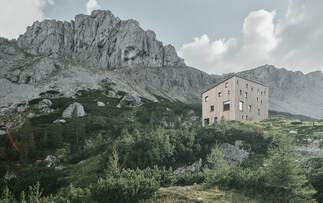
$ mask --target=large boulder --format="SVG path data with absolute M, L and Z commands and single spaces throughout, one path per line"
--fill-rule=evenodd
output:
M 52 104 L 52 102 L 48 99 L 44 99 L 42 100 L 38 103 L 37 108 L 42 112 L 50 113 L 52 110 L 51 111 L 50 107 Z
M 86 114 L 84 108 L 80 103 L 76 102 L 75 102 L 71 104 L 63 111 L 62 116 L 64 118 L 71 118 L 75 115 L 77 117 L 84 117 Z
M 136 107 L 141 105 L 144 103 L 141 100 L 140 96 L 136 94 L 126 94 L 121 100 L 117 106 L 118 108 L 119 106 L 119 108 L 123 106 L 130 107 Z

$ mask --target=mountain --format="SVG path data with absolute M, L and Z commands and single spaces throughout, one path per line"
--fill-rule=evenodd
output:
M 269 87 L 269 106 L 270 110 L 292 113 L 293 114 L 299 114 L 319 119 L 323 119 L 323 75 L 321 71 L 318 71 L 305 74 L 299 71 L 293 72 L 294 71 L 289 71 L 283 68 L 279 69 L 271 65 L 266 65 L 253 69 L 241 72 L 239 74 L 250 79 L 256 80 L 261 82 Z
M 116 92 L 125 92 L 131 95 L 157 101 L 159 96 L 172 100 L 177 100 L 187 103 L 200 103 L 200 94 L 204 89 L 213 85 L 226 76 L 210 75 L 194 68 L 186 66 L 183 59 L 178 56 L 174 47 L 170 45 L 165 46 L 156 39 L 156 34 L 152 31 L 144 31 L 136 20 L 121 20 L 113 15 L 110 11 L 96 10 L 90 15 L 77 15 L 73 21 L 67 22 L 52 20 L 45 20 L 41 22 L 36 22 L 27 28 L 27 31 L 16 40 L 0 39 L 0 115 L 7 115 L 9 111 L 29 101 L 49 92 L 55 92 L 62 97 L 74 97 L 81 90 L 112 88 Z M 270 109 L 272 110 L 304 115 L 315 118 L 323 118 L 323 90 L 323 76 L 321 72 L 315 72 L 306 74 L 279 69 L 269 65 L 260 67 L 239 73 L 244 76 L 264 83 L 269 86 Z

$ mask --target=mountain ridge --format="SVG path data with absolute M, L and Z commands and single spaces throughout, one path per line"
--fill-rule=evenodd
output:
M 102 89 L 107 81 L 117 91 L 123 91 L 158 102 L 157 95 L 173 100 L 177 100 L 187 103 L 200 103 L 200 94 L 204 89 L 213 85 L 226 76 L 211 75 L 192 67 L 186 66 L 183 60 L 178 56 L 174 47 L 170 45 L 165 46 L 156 39 L 156 34 L 152 31 L 144 31 L 136 20 L 121 20 L 108 11 L 96 10 L 90 15 L 81 14 L 76 16 L 74 21 L 67 22 L 52 20 L 37 22 L 27 28 L 27 31 L 16 40 L 8 40 L 0 37 L 0 92 L 0 113 L 4 114 L 8 108 L 15 108 L 21 103 L 27 103 L 30 99 L 38 98 L 40 94 L 49 91 L 56 91 L 67 97 L 72 97 L 81 89 Z M 299 71 L 295 72 L 277 68 L 271 65 L 266 65 L 237 73 L 247 78 L 261 82 L 269 87 L 269 106 L 270 110 L 299 114 L 319 119 L 323 119 L 323 90 L 323 74 L 318 72 L 304 74 Z

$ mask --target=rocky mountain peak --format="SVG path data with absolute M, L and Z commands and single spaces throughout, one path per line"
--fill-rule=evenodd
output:
M 161 42 L 156 39 L 156 34 L 151 30 L 146 31 L 142 29 L 136 20 L 121 20 L 113 15 L 110 11 L 100 10 L 95 10 L 89 15 L 80 14 L 75 17 L 75 21 L 67 22 L 52 20 L 45 20 L 41 22 L 36 22 L 31 26 L 28 27 L 26 33 L 20 36 L 17 41 L 18 47 L 24 50 L 29 54 L 35 56 L 48 56 L 56 58 L 60 58 L 71 59 L 75 62 L 87 65 L 93 67 L 98 67 L 108 69 L 136 66 L 156 67 L 171 66 L 185 66 L 183 59 L 179 58 L 174 47 L 170 45 L 164 46 Z

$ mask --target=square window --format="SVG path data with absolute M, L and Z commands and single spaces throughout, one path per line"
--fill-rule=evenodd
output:
M 229 111 L 230 109 L 230 101 L 227 101 L 223 103 L 223 111 Z
M 213 112 L 214 110 L 214 105 L 211 105 L 210 107 L 210 111 Z

